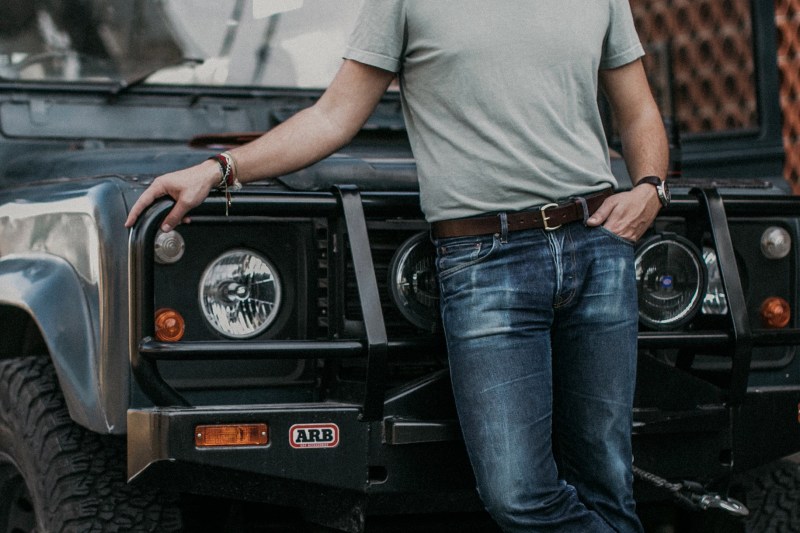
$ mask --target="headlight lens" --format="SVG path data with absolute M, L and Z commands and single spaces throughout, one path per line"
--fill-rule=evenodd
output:
M 405 318 L 418 327 L 430 331 L 435 329 L 438 317 L 439 294 L 435 270 L 435 252 L 427 233 L 419 233 L 405 241 L 396 252 L 391 262 L 389 285 L 394 302 Z
M 702 302 L 706 292 L 706 269 L 699 253 L 689 240 L 674 235 L 660 235 L 646 241 L 638 248 L 636 256 L 636 273 L 639 303 L 639 314 L 642 324 L 655 329 L 670 329 L 678 327 L 688 322 L 694 317 Z
M 236 249 L 225 253 L 211 263 L 206 269 L 201 279 L 199 294 L 199 303 L 204 316 L 213 329 L 225 336 L 233 338 L 249 338 L 261 334 L 276 320 L 281 303 L 281 284 L 275 267 L 263 256 L 250 250 Z

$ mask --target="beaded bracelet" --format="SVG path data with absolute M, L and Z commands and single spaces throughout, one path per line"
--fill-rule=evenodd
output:
M 230 152 L 226 151 L 208 158 L 217 162 L 220 166 L 222 173 L 220 180 L 214 188 L 224 193 L 226 199 L 225 204 L 225 213 L 227 217 L 229 213 L 229 208 L 232 202 L 232 198 L 231 191 L 236 191 L 241 188 L 241 184 L 236 177 L 236 164 L 235 160 Z

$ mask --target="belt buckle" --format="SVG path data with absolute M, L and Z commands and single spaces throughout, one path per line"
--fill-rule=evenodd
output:
M 558 207 L 558 204 L 554 203 L 551 203 L 544 205 L 540 208 L 540 212 L 542 217 L 543 225 L 543 229 L 547 231 L 553 231 L 561 227 L 561 224 L 554 226 L 549 226 L 547 221 L 551 219 L 545 213 L 546 209 Z

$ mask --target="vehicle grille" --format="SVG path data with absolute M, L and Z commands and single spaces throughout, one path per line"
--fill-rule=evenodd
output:
M 410 323 L 400 312 L 393 301 L 389 287 L 390 266 L 394 254 L 406 240 L 422 231 L 427 231 L 423 221 L 399 221 L 369 220 L 368 227 L 370 246 L 387 334 L 390 341 L 431 335 L 431 332 L 422 329 Z M 317 267 L 318 274 L 317 285 L 318 334 L 322 337 L 326 337 L 332 333 L 329 317 L 331 313 L 330 270 L 328 251 L 329 229 L 321 224 L 316 228 L 318 255 L 319 259 Z M 350 253 L 350 244 L 347 240 L 346 270 L 344 296 L 346 300 L 344 308 L 346 319 L 354 321 L 364 320 L 359 301 L 355 275 Z

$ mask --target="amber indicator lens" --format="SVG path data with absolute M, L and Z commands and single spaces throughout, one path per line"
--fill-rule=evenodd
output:
M 268 444 L 268 424 L 230 424 L 228 425 L 200 425 L 195 428 L 195 443 L 197 447 L 242 446 L 263 446 Z
M 183 338 L 185 331 L 185 321 L 181 314 L 174 310 L 170 309 L 158 309 L 155 315 L 155 335 L 158 340 L 165 342 L 177 342 Z
M 787 326 L 791 318 L 791 312 L 789 303 L 785 299 L 778 297 L 770 297 L 763 302 L 760 309 L 760 313 L 763 325 L 767 328 L 779 329 Z

